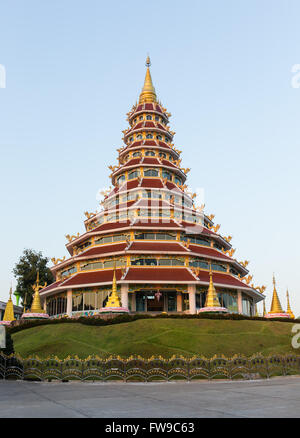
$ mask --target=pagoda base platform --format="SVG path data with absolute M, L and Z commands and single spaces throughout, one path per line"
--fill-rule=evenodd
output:
M 21 317 L 21 319 L 31 320 L 36 319 L 42 320 L 50 318 L 49 317 L 49 315 L 45 313 L 23 313 Z
M 223 307 L 205 307 L 200 309 L 199 309 L 197 313 L 199 314 L 206 313 L 228 313 L 228 309 L 227 309 Z
M 99 311 L 100 314 L 110 313 L 119 314 L 127 314 L 129 313 L 129 309 L 124 307 L 103 307 L 105 308 L 101 308 Z
M 284 313 L 284 312 L 282 313 L 267 313 L 265 316 L 265 318 L 269 319 L 276 318 L 287 318 L 291 319 L 291 317 L 288 313 Z

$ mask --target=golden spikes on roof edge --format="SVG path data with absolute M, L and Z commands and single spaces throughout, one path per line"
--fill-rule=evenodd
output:
M 9 299 L 6 306 L 4 316 L 2 321 L 11 322 L 15 320 L 14 313 L 14 309 L 12 299 L 11 297 L 12 293 L 12 288 L 10 288 L 10 294 Z
M 276 288 L 276 284 L 275 277 L 273 274 L 273 284 L 274 286 L 273 291 L 273 295 L 272 300 L 271 309 L 269 313 L 283 313 L 283 312 L 277 292 Z
M 157 101 L 157 97 L 155 91 L 155 89 L 153 85 L 150 70 L 150 68 L 149 68 L 151 64 L 149 56 L 148 55 L 146 62 L 146 67 L 147 67 L 145 79 L 143 88 L 139 98 L 139 103 L 155 102 Z

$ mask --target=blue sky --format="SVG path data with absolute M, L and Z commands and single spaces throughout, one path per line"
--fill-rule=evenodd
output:
M 182 166 L 192 168 L 188 181 L 190 188 L 203 187 L 205 191 L 206 213 L 214 213 L 224 235 L 232 234 L 238 260 L 249 259 L 255 284 L 266 284 L 268 307 L 272 291 L 272 273 L 276 274 L 280 298 L 285 307 L 285 289 L 289 287 L 292 305 L 296 314 L 300 316 L 298 231 L 300 182 L 299 169 L 300 126 L 299 121 L 300 89 L 291 86 L 293 64 L 300 64 L 299 1 L 268 0 L 250 1 L 155 1 L 73 1 L 64 0 L 47 2 L 14 0 L 1 5 L 0 22 L 0 63 L 6 68 L 6 89 L 0 89 L 0 161 L 2 246 L 0 269 L 0 299 L 6 299 L 12 276 L 12 269 L 25 247 L 40 250 L 49 257 L 66 255 L 64 235 L 83 231 L 84 210 L 93 211 L 97 208 L 96 194 L 99 188 L 110 185 L 108 164 L 116 164 L 116 149 L 121 146 L 121 131 L 126 128 L 126 114 L 138 97 L 145 74 L 145 57 L 149 52 L 152 62 L 152 76 L 159 98 L 172 114 L 171 128 L 176 131 L 175 146 L 182 151 Z

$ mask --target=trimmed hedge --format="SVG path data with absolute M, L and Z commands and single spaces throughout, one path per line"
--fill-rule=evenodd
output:
M 37 320 L 25 321 L 21 324 L 16 326 L 10 327 L 6 330 L 11 334 L 30 328 L 44 325 L 72 323 L 76 323 L 95 326 L 104 326 L 131 322 L 142 319 L 151 319 L 155 318 L 162 319 L 202 319 L 225 320 L 249 320 L 269 322 L 270 321 L 276 321 L 283 322 L 294 323 L 298 320 L 293 320 L 286 318 L 276 318 L 268 319 L 261 317 L 250 317 L 238 314 L 202 314 L 197 315 L 183 314 L 160 314 L 156 315 L 144 314 L 138 314 L 132 315 L 124 314 L 108 319 L 102 319 L 96 316 L 73 318 L 50 319 L 46 320 Z

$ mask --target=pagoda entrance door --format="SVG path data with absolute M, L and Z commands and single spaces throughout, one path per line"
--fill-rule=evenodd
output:
M 159 291 L 154 291 L 147 294 L 147 311 L 152 312 L 160 312 L 164 311 L 164 298 L 163 293 L 162 293 Z

